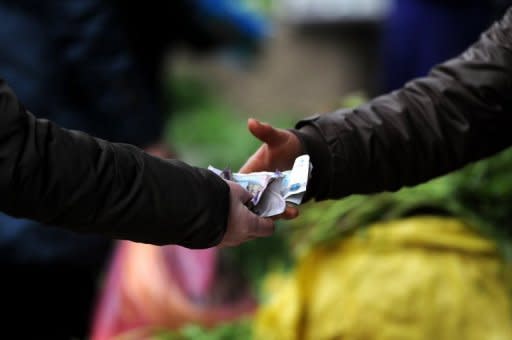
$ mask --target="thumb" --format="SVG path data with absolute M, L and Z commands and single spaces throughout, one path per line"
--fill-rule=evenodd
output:
M 251 213 L 251 218 L 249 224 L 249 232 L 250 236 L 255 237 L 266 237 L 270 236 L 274 233 L 275 229 L 274 223 L 271 219 L 267 218 L 260 217 L 256 215 Z
M 230 189 L 237 198 L 238 199 L 244 204 L 245 204 L 253 198 L 253 196 L 249 191 L 245 190 L 242 186 L 235 182 L 231 181 L 225 181 L 229 184 Z
M 299 215 L 299 210 L 295 207 L 288 206 L 281 216 L 280 216 L 282 219 L 289 220 L 297 218 Z
M 249 117 L 248 124 L 248 128 L 253 135 L 260 140 L 265 143 L 271 146 L 277 145 L 287 141 L 288 137 L 286 133 L 282 131 L 271 126 L 270 124 L 262 123 L 255 119 Z

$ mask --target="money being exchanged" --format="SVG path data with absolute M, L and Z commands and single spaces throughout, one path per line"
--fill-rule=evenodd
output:
M 292 169 L 282 172 L 278 171 L 272 172 L 255 172 L 246 174 L 238 173 L 233 173 L 229 170 L 219 170 L 209 165 L 208 169 L 226 180 L 234 181 L 239 184 L 253 195 L 249 208 L 258 215 L 264 217 L 269 217 L 281 214 L 285 211 L 287 204 L 294 205 L 300 205 L 306 190 L 312 167 L 309 155 L 303 155 L 296 158 Z

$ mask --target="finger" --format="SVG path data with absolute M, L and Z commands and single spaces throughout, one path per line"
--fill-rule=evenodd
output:
M 288 137 L 287 133 L 279 129 L 274 128 L 270 124 L 262 123 L 255 119 L 249 117 L 248 124 L 248 128 L 252 134 L 263 142 L 268 144 L 269 146 L 273 146 L 278 145 L 287 141 Z
M 294 219 L 299 216 L 299 211 L 297 208 L 293 207 L 287 207 L 283 213 L 281 214 L 270 217 L 273 221 L 282 220 L 289 220 Z
M 252 236 L 247 236 L 242 240 L 227 242 L 223 242 L 216 246 L 221 249 L 224 248 L 229 248 L 236 247 L 244 243 L 255 240 L 256 239 L 260 237 Z
M 227 182 L 230 188 L 234 193 L 237 198 L 244 204 L 252 200 L 253 196 L 252 194 L 242 187 L 242 186 L 235 182 L 227 180 L 226 182 Z
M 226 241 L 225 243 L 224 241 L 218 245 L 216 246 L 221 249 L 226 248 L 236 247 L 242 243 L 241 241 L 239 242 L 232 242 L 234 241 L 228 242 Z
M 262 167 L 261 155 L 260 154 L 262 153 L 261 148 L 256 151 L 256 153 L 251 156 L 240 169 L 239 172 L 242 173 L 248 173 L 256 171 L 260 171 L 263 170 Z
M 249 237 L 265 237 L 270 236 L 274 233 L 275 229 L 274 223 L 271 219 L 259 217 L 251 213 L 252 217 L 250 220 L 249 231 Z
M 287 207 L 286 209 L 281 216 L 282 219 L 289 220 L 297 218 L 299 216 L 299 212 L 298 208 L 294 207 Z
M 246 204 L 253 199 L 253 195 L 249 192 L 246 190 L 242 188 L 239 189 L 241 189 L 240 196 L 241 201 L 244 205 Z

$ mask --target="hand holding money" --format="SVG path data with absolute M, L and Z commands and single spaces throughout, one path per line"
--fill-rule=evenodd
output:
M 230 181 L 226 181 L 230 188 L 230 205 L 226 231 L 219 247 L 229 247 L 236 246 L 247 241 L 261 237 L 267 237 L 272 235 L 274 231 L 274 225 L 271 219 L 260 217 L 249 210 L 245 203 L 252 199 L 252 195 L 237 183 Z
M 248 128 L 252 135 L 264 143 L 258 149 L 246 162 L 239 171 L 242 173 L 247 173 L 261 171 L 271 171 L 278 170 L 283 171 L 291 169 L 296 158 L 304 153 L 303 147 L 297 136 L 287 130 L 275 128 L 268 124 L 260 122 L 251 118 L 248 121 Z
M 287 170 L 292 168 L 295 159 L 304 153 L 302 145 L 297 136 L 287 130 L 275 128 L 267 123 L 262 123 L 252 118 L 248 120 L 248 128 L 251 134 L 263 143 L 253 155 L 251 156 L 240 170 L 241 173 L 247 173 L 261 171 Z M 278 217 L 286 219 L 292 219 L 298 216 L 299 212 L 297 208 L 288 206 L 283 214 Z
M 232 173 L 228 170 L 220 170 L 210 166 L 209 169 L 224 179 L 230 181 L 237 183 L 249 192 L 251 196 L 248 206 L 254 213 L 262 217 L 270 217 L 283 214 L 288 205 L 296 206 L 302 203 L 302 199 L 306 190 L 311 168 L 310 160 L 308 155 L 303 155 L 295 159 L 292 170 L 269 172 L 256 172 L 247 174 L 237 173 Z

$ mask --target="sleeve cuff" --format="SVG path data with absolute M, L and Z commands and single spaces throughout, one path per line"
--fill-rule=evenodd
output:
M 181 243 L 181 245 L 191 249 L 200 249 L 209 248 L 218 245 L 222 240 L 226 231 L 229 212 L 230 200 L 230 190 L 228 185 L 223 179 L 206 169 L 198 168 L 199 173 L 206 179 L 205 187 L 208 191 L 204 198 L 208 202 L 204 203 L 209 207 L 209 216 L 206 220 L 208 221 L 207 225 L 196 233 L 192 239 Z
M 319 200 L 327 199 L 330 179 L 330 154 L 327 143 L 318 129 L 312 124 L 308 120 L 297 123 L 296 128 L 289 130 L 299 138 L 306 153 L 310 155 L 313 167 L 312 172 L 312 176 L 309 182 L 306 194 L 304 198 L 304 202 L 312 198 Z

